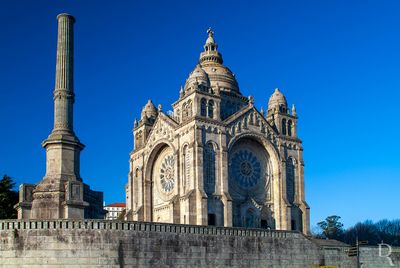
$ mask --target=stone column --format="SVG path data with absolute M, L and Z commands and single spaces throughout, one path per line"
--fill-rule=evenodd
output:
M 73 79 L 73 26 L 75 19 L 71 15 L 63 13 L 57 16 L 58 24 L 57 52 L 56 69 L 56 74 L 54 94 L 54 127 L 47 140 L 44 141 L 42 145 L 46 150 L 46 176 L 56 176 L 63 180 L 76 180 L 80 181 L 80 152 L 84 147 L 74 133 L 73 128 L 73 106 L 74 102 Z
M 54 127 L 50 135 L 42 144 L 46 151 L 46 174 L 42 181 L 37 185 L 33 191 L 33 197 L 31 213 L 31 219 L 84 218 L 84 208 L 88 206 L 87 202 L 83 201 L 83 196 L 84 186 L 80 177 L 80 152 L 84 147 L 74 133 L 73 128 L 73 106 L 74 102 L 73 81 L 73 25 L 75 20 L 71 15 L 65 14 L 61 14 L 57 16 L 58 24 L 58 36 L 57 51 L 56 74 L 56 80 L 54 92 Z
M 58 131 L 63 131 L 73 133 L 73 114 L 74 92 L 73 85 L 73 54 L 74 50 L 73 45 L 73 26 L 75 19 L 70 15 L 64 13 L 57 16 L 58 22 L 57 54 L 56 71 L 56 77 L 54 95 L 54 127 L 53 132 Z

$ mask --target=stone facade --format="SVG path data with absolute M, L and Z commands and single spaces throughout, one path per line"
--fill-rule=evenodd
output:
M 266 112 L 256 108 L 252 97 L 244 97 L 241 93 L 234 74 L 225 66 L 214 37 L 213 31 L 209 30 L 207 39 L 197 65 L 190 74 L 180 91 L 178 100 L 172 104 L 173 112 L 164 112 L 160 105 L 157 109 L 150 99 L 143 108 L 140 120 L 134 122 L 134 147 L 130 157 L 130 169 L 126 191 L 127 210 L 126 219 L 131 220 L 204 225 L 253 227 L 283 230 L 296 230 L 309 234 L 309 208 L 305 200 L 303 149 L 301 140 L 297 136 L 297 114 L 294 106 L 289 110 L 285 96 L 277 88 L 270 98 Z
M 54 95 L 54 127 L 47 139 L 42 144 L 46 151 L 46 173 L 42 181 L 35 185 L 21 185 L 19 203 L 15 206 L 18 212 L 18 219 L 52 219 L 73 218 L 77 219 L 90 218 L 103 218 L 103 192 L 92 191 L 89 186 L 83 183 L 80 174 L 80 153 L 84 146 L 75 134 L 73 128 L 73 106 L 75 99 L 73 76 L 73 25 L 75 21 L 74 17 L 64 13 L 57 17 L 58 25 L 56 76 Z

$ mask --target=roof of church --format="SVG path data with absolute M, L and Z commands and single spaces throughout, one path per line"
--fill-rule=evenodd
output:
M 207 32 L 208 36 L 205 43 L 204 47 L 204 51 L 200 53 L 199 63 L 197 64 L 195 68 L 190 74 L 186 81 L 185 86 L 185 90 L 197 82 L 199 86 L 201 84 L 211 88 L 219 87 L 223 91 L 229 92 L 233 92 L 237 93 L 241 95 L 239 90 L 239 86 L 235 76 L 230 69 L 223 65 L 223 61 L 222 56 L 218 51 L 218 46 L 214 38 L 214 32 L 210 28 Z

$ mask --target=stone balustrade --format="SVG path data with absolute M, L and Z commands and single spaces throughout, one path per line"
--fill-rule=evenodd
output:
M 164 223 L 146 222 L 124 221 L 94 220 L 77 220 L 69 219 L 67 220 L 0 220 L 0 230 L 11 230 L 48 229 L 90 229 L 109 230 L 140 231 L 178 233 L 190 234 L 234 236 L 257 237 L 286 238 L 297 238 L 303 236 L 300 232 L 293 231 L 269 230 L 265 229 L 254 229 L 231 227 L 202 226 Z

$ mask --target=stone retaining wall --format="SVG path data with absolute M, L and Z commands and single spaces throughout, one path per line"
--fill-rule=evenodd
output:
M 256 229 L 213 227 L 141 222 L 127 222 L 96 220 L 64 220 L 32 221 L 0 221 L 0 267 L 158 267 L 300 267 L 317 267 L 321 265 L 330 265 L 344 268 L 349 267 L 355 267 L 355 258 L 347 257 L 344 247 L 325 248 L 317 245 L 299 232 L 275 231 Z

